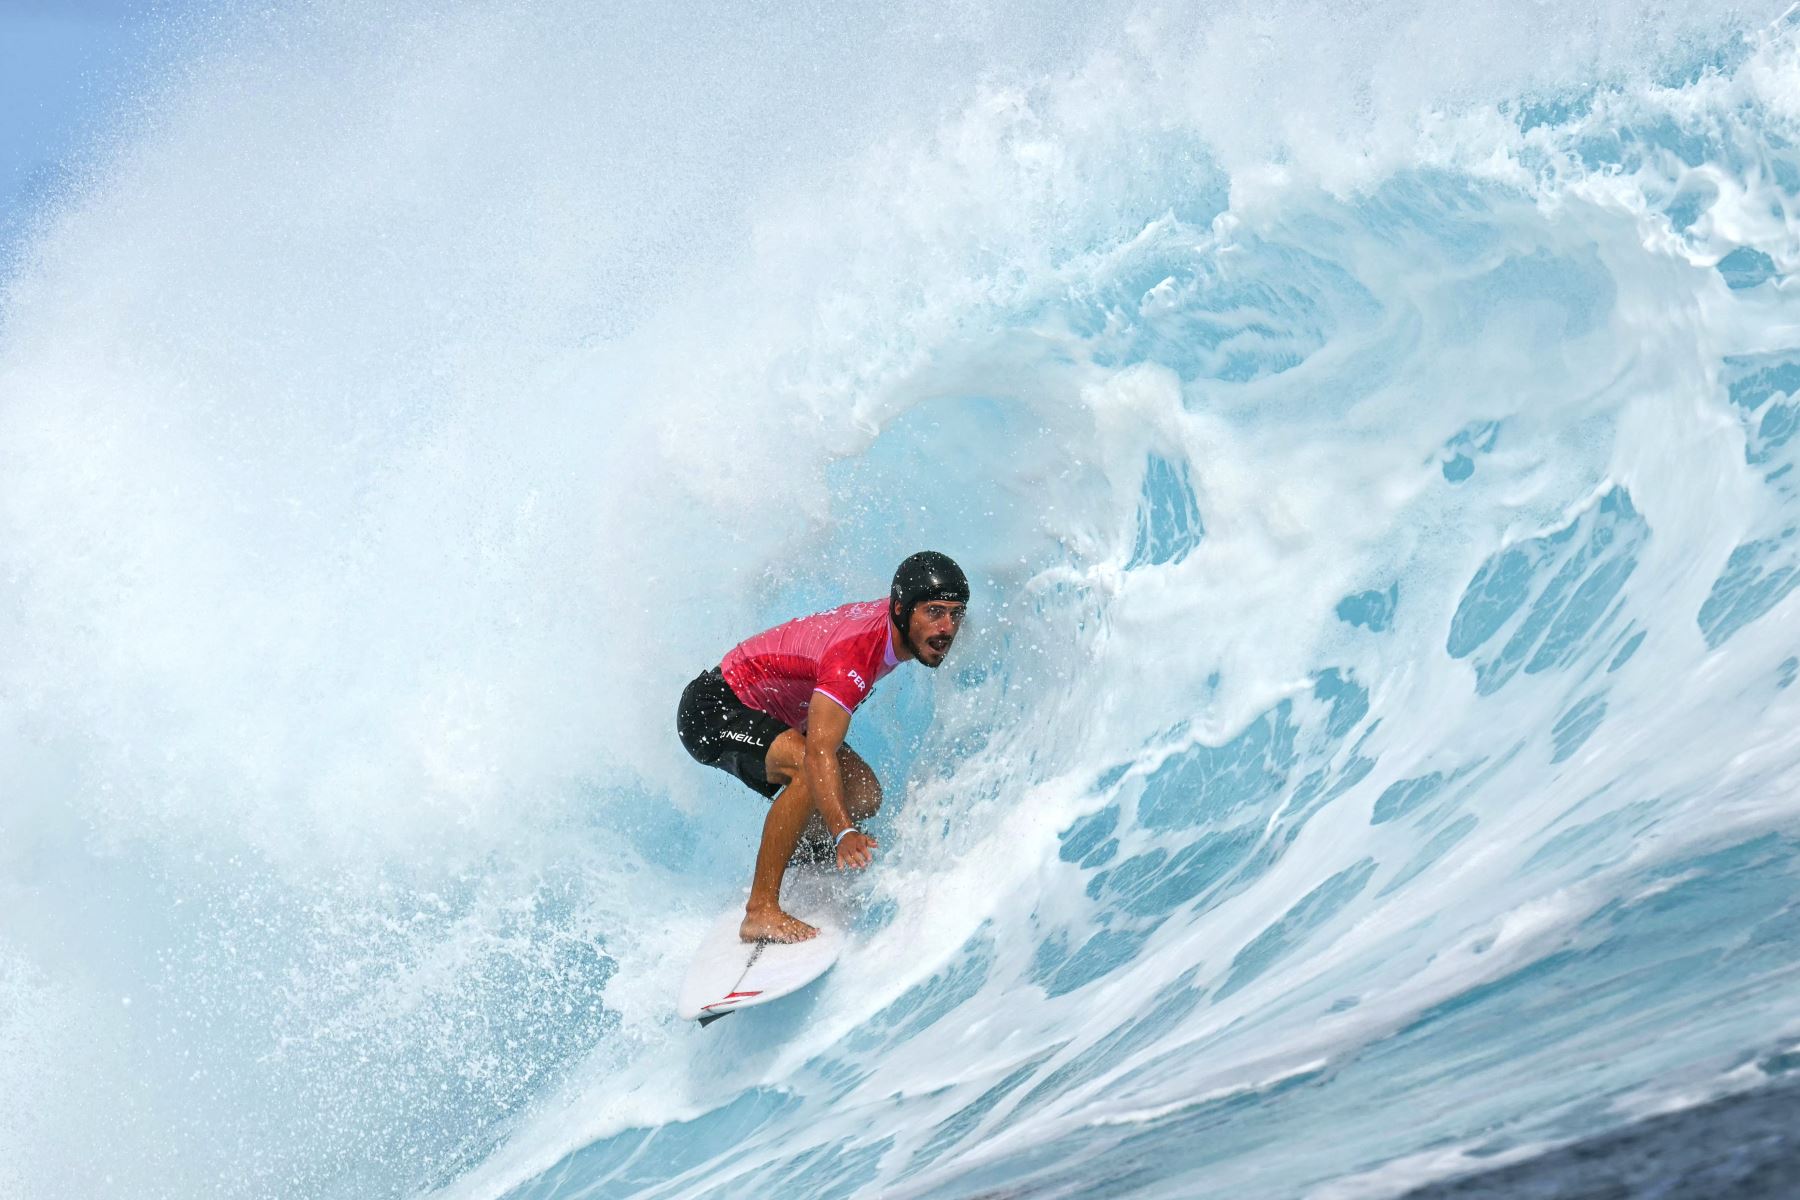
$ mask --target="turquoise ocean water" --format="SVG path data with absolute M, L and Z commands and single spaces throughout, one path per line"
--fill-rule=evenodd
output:
M 317 3 L 199 17 L 25 241 L 0 294 L 0 1188 L 27 1197 L 1380 1197 L 1784 1079 L 1800 1061 L 1800 438 L 1800 27 L 1777 6 L 1322 5 L 889 7 L 878 14 L 706 4 L 626 15 L 579 3 Z M 969 626 L 943 671 L 898 670 L 851 729 L 889 791 L 848 955 L 805 996 L 697 1031 L 672 1014 L 687 950 L 747 883 L 760 803 L 687 759 L 672 734 L 679 688 L 740 637 L 802 610 L 881 594 L 897 559 L 927 545 L 957 556 L 977 586 Z

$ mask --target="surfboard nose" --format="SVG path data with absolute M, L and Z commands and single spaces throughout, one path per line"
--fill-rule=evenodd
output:
M 818 928 L 818 936 L 799 943 L 746 943 L 738 936 L 744 913 L 738 906 L 721 915 L 710 927 L 690 965 L 678 999 L 677 1014 L 684 1019 L 699 1021 L 703 1026 L 731 1012 L 777 1000 L 811 984 L 835 964 L 845 944 L 846 920 L 828 874 L 807 870 L 796 880 L 792 875 L 784 903 L 792 913 Z

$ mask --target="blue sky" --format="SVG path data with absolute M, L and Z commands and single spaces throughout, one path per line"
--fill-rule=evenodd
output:
M 128 92 L 146 54 L 147 40 L 173 5 L 155 0 L 0 0 L 0 259 L 20 235 L 22 222 L 41 204 L 55 180 L 58 165 L 103 128 L 121 93 Z

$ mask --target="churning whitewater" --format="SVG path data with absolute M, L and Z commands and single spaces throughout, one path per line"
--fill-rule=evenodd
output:
M 154 87 L 117 115 L 7 264 L 0 310 L 0 1191 L 12 1196 L 273 1197 L 1381 1197 L 1784 1079 L 1800 1062 L 1800 298 L 1800 26 L 1774 6 L 1326 6 L 895 6 L 877 16 L 693 7 L 627 17 L 581 3 L 319 3 L 186 18 Z M 969 621 L 943 670 L 896 672 L 850 730 L 888 790 L 844 958 L 814 989 L 700 1031 L 673 1014 L 686 956 L 747 886 L 762 804 L 682 753 L 673 725 L 680 688 L 743 636 L 800 612 L 881 595 L 896 561 L 925 546 L 952 553 L 975 585 Z

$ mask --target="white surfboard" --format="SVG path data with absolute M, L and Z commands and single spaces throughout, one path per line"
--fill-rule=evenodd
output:
M 796 992 L 819 978 L 836 962 L 845 941 L 843 913 L 832 902 L 825 877 L 811 871 L 791 870 L 783 901 L 784 910 L 819 929 L 817 937 L 793 944 L 743 942 L 738 934 L 744 915 L 741 905 L 722 915 L 710 928 L 687 973 L 677 1005 L 678 1016 L 706 1024 L 736 1010 L 761 1005 Z

